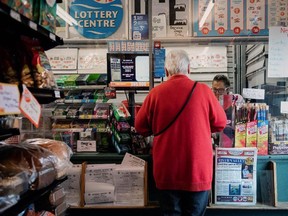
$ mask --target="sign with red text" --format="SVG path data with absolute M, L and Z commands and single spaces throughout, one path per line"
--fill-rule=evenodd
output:
M 193 28 L 193 36 L 205 37 L 208 36 L 233 36 L 231 37 L 240 36 L 268 36 L 270 27 L 273 26 L 287 26 L 288 20 L 288 5 L 287 1 L 279 0 L 249 0 L 245 1 L 241 0 L 219 0 L 215 1 L 209 0 L 194 0 L 193 11 L 193 19 L 194 23 Z
M 41 107 L 37 100 L 36 99 L 25 85 L 23 85 L 23 90 L 20 102 L 20 109 L 23 115 L 29 119 L 33 125 L 37 128 L 39 127 L 39 124 L 41 112 Z

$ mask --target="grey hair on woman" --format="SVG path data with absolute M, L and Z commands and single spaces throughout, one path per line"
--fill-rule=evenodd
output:
M 171 76 L 177 74 L 188 74 L 190 65 L 188 54 L 183 50 L 172 50 L 166 55 L 165 66 L 166 73 L 167 73 Z

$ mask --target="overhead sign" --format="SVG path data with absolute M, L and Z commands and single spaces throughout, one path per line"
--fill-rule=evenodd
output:
M 209 0 L 193 0 L 193 22 L 194 20 L 193 36 L 201 37 L 212 36 L 267 36 L 269 32 L 268 27 L 281 25 L 279 20 L 283 20 L 283 25 L 287 25 L 287 10 L 284 1 L 272 0 L 267 3 L 269 1 L 263 0 L 249 0 L 245 1 L 239 0 L 219 0 L 215 1 Z M 204 21 L 203 25 L 200 25 L 202 20 Z M 209 4 L 213 6 L 209 8 Z M 279 6 L 284 3 L 284 6 Z M 204 16 L 206 13 L 208 16 Z
M 78 22 L 78 26 L 75 26 L 76 30 L 84 37 L 94 39 L 103 39 L 108 37 L 115 33 L 121 25 L 123 18 L 123 6 L 121 0 L 95 0 L 91 1 L 77 0 L 71 1 L 70 14 Z

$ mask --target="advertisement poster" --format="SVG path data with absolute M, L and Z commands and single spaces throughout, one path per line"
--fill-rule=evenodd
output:
M 284 0 L 268 0 L 269 7 L 268 8 L 268 26 L 288 26 L 288 1 Z
M 161 0 L 157 1 L 153 1 L 152 10 L 152 28 L 153 38 L 172 37 L 186 37 L 191 36 L 192 20 L 191 22 L 192 17 L 191 15 L 192 9 L 191 0 Z M 132 14 L 148 14 L 148 5 L 146 0 L 136 0 L 131 2 L 131 10 Z
M 71 48 L 69 49 L 53 49 L 45 51 L 45 52 L 49 59 L 49 61 L 51 65 L 52 70 L 76 70 L 77 68 L 78 49 Z
M 187 52 L 189 57 L 190 63 L 190 72 L 222 72 L 227 71 L 228 60 L 227 59 L 227 47 L 223 46 L 215 47 L 217 46 L 211 47 L 213 46 L 197 46 L 192 49 L 188 47 L 182 47 L 180 48 Z M 168 53 L 173 49 L 169 47 L 166 48 L 166 53 Z
M 256 193 L 257 181 L 256 177 L 257 165 L 257 148 L 216 148 L 215 156 L 215 204 L 223 204 L 246 205 L 256 205 Z
M 107 71 L 107 61 L 106 57 L 107 53 L 107 49 L 103 48 L 91 49 L 81 49 L 83 48 L 79 49 L 78 60 L 78 69 L 79 73 L 85 72 L 102 73 L 106 73 Z
M 148 16 L 146 15 L 132 15 L 132 40 L 144 40 L 149 38 L 149 34 Z
M 193 35 L 201 37 L 210 36 L 268 36 L 270 26 L 287 26 L 288 22 L 288 2 L 281 0 L 249 0 L 245 1 L 241 0 L 220 0 L 216 1 L 208 0 L 195 0 L 193 7 L 193 19 L 194 23 L 193 31 Z

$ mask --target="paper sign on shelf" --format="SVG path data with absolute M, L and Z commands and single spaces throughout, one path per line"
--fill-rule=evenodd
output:
M 36 99 L 24 84 L 23 85 L 23 90 L 20 102 L 20 109 L 23 114 L 31 121 L 36 128 L 38 128 L 40 119 L 41 111 L 41 107 L 37 100 Z
M 20 114 L 19 105 L 20 95 L 19 90 L 17 85 L 11 84 L 0 83 L 0 115 L 19 114 Z
M 280 113 L 287 114 L 288 112 L 288 101 L 281 101 L 280 109 Z
M 252 99 L 257 99 L 264 100 L 265 98 L 265 90 L 263 89 L 257 89 L 247 88 L 243 88 L 242 96 L 245 98 Z
M 129 153 L 126 153 L 124 157 L 122 162 L 121 163 L 122 166 L 135 167 L 144 167 L 145 165 L 145 160 L 142 159 Z

